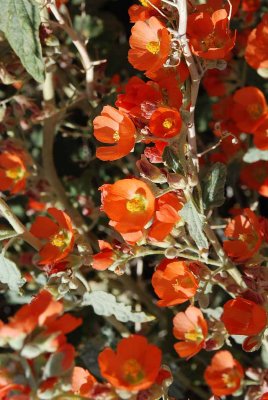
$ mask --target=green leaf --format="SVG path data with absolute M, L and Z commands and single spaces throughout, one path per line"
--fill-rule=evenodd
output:
M 40 15 L 40 9 L 38 3 L 32 0 L 0 0 L 0 7 L 1 11 L 0 16 L 0 29 L 5 35 L 10 45 L 29 74 L 38 82 L 44 82 L 45 72 L 44 62 L 42 56 L 42 50 L 39 37 Z
M 203 188 L 203 202 L 206 209 L 211 208 L 218 207 L 223 204 L 225 200 L 224 191 L 227 173 L 226 168 L 224 164 L 218 162 L 211 167 L 204 179 Z
M 249 163 L 253 163 L 261 160 L 268 161 L 268 151 L 266 150 L 260 150 L 256 148 L 250 148 L 244 156 L 243 159 L 244 162 Z
M 22 277 L 20 272 L 15 263 L 10 260 L 6 258 L 1 254 L 0 255 L 0 282 L 6 284 L 7 284 L 10 289 L 10 290 L 19 291 L 19 289 L 25 282 L 25 281 Z
M 204 220 L 204 216 L 199 213 L 196 208 L 192 201 L 188 202 L 187 202 L 179 213 L 182 218 L 187 225 L 188 226 L 188 230 L 190 235 L 197 245 L 199 249 L 208 249 L 209 247 L 208 241 L 204 233 L 203 232 Z
M 114 315 L 118 321 L 125 322 L 131 321 L 137 323 L 141 323 L 151 321 L 152 317 L 148 316 L 143 312 L 132 312 L 131 306 L 121 303 L 117 303 L 116 298 L 112 294 L 101 291 L 96 291 L 84 294 L 83 300 L 81 305 L 84 306 L 91 305 L 97 315 L 106 316 L 106 317 Z
M 167 167 L 174 171 L 174 172 L 182 174 L 183 172 L 183 167 L 180 162 L 179 159 L 178 155 L 175 152 L 171 147 L 167 146 L 168 147 L 165 147 L 162 158 Z

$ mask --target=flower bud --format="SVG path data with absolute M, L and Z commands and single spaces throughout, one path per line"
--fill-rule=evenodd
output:
M 151 164 L 144 155 L 141 155 L 141 159 L 137 161 L 137 163 L 136 164 L 141 176 L 155 183 L 163 183 L 167 182 L 167 179 L 164 173 L 157 167 Z
M 170 187 L 176 190 L 181 189 L 185 189 L 187 185 L 186 179 L 180 174 L 174 173 L 169 173 L 167 177 L 167 181 L 168 181 Z

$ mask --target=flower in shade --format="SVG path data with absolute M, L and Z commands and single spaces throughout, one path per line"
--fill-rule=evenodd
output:
M 263 121 L 268 111 L 266 100 L 264 94 L 256 87 L 250 86 L 248 87 L 244 87 L 236 91 L 233 97 L 233 101 L 234 101 L 231 115 L 237 126 L 242 132 L 249 133 L 254 133 L 258 128 Z
M 149 119 L 151 113 L 148 114 L 147 109 L 149 105 L 154 109 L 163 101 L 161 92 L 158 84 L 151 81 L 145 82 L 141 79 L 137 77 L 131 77 L 125 87 L 125 93 L 118 95 L 116 103 L 115 103 L 119 110 L 129 114 L 134 118 L 138 118 L 145 122 Z
M 134 23 L 138 21 L 144 21 L 150 18 L 151 16 L 158 15 L 158 12 L 153 6 L 159 7 L 161 4 L 161 0 L 150 0 L 150 4 L 147 0 L 140 0 L 140 4 L 135 4 L 130 7 L 128 11 L 130 19 L 130 22 Z
M 126 179 L 120 180 L 113 184 L 106 184 L 100 187 L 102 194 L 102 210 L 107 214 L 110 219 L 110 223 L 115 229 L 121 233 L 129 233 L 139 231 L 141 231 L 144 227 L 151 219 L 153 215 L 155 207 L 155 198 L 151 190 L 147 184 L 140 180 L 134 178 L 130 179 Z
M 133 335 L 120 341 L 117 346 L 117 350 L 114 351 L 110 348 L 106 348 L 99 354 L 98 361 L 102 376 L 108 380 L 115 388 L 128 390 L 129 391 L 137 391 L 149 388 L 154 383 L 158 376 L 160 370 L 162 355 L 161 350 L 156 346 L 148 343 L 147 339 L 145 337 L 138 335 Z
M 206 369 L 204 375 L 205 380 L 214 395 L 218 396 L 222 396 L 229 395 L 235 392 L 240 388 L 242 380 L 244 376 L 244 372 L 242 366 L 238 361 L 233 358 L 232 354 L 228 351 L 218 351 L 213 357 L 210 365 Z
M 38 216 L 32 225 L 30 231 L 36 237 L 44 241 L 43 245 L 39 251 L 40 260 L 38 265 L 55 264 L 66 258 L 73 249 L 74 245 L 74 232 L 70 217 L 64 212 L 55 208 L 49 208 L 48 212 L 54 219 L 44 216 Z
M 267 33 L 268 27 L 268 13 L 263 15 L 262 21 L 253 29 L 248 37 L 247 45 L 245 51 L 245 58 L 247 62 L 252 68 L 257 69 L 268 69 L 268 37 Z
M 245 335 L 247 336 L 256 335 L 263 331 L 267 324 L 267 314 L 265 309 L 260 305 L 250 300 L 240 297 L 228 301 L 224 304 L 223 313 L 221 319 L 224 324 L 226 329 L 230 335 Z
M 180 114 L 177 110 L 166 107 L 158 107 L 152 114 L 149 123 L 149 128 L 151 132 L 154 136 L 159 137 L 164 139 L 173 137 L 179 134 L 182 126 L 182 120 Z
M 229 53 L 235 45 L 235 35 L 231 35 L 229 28 L 229 21 L 227 11 L 224 9 L 219 9 L 211 14 L 207 12 L 199 12 L 190 14 L 188 18 L 187 29 L 188 36 L 190 40 L 190 45 L 194 54 L 205 59 L 224 59 Z
M 244 209 L 242 214 L 237 216 L 230 221 L 225 230 L 225 235 L 230 239 L 223 242 L 224 249 L 228 256 L 237 262 L 242 262 L 246 261 L 256 254 L 260 247 L 262 242 L 261 228 L 257 217 L 254 212 L 249 209 Z
M 24 190 L 26 185 L 26 181 L 27 173 L 25 162 L 19 153 L 5 151 L 0 154 L 0 191 L 10 191 L 11 194 L 15 194 Z
M 197 290 L 198 286 L 198 282 L 197 280 L 187 265 L 187 262 L 183 261 L 172 261 L 165 259 L 158 266 L 152 277 L 152 285 L 156 294 L 157 294 L 160 299 L 157 304 L 160 306 L 172 306 L 178 304 L 184 303 L 194 296 Z
M 255 190 L 264 197 L 268 197 L 268 161 L 261 160 L 256 162 L 244 165 L 241 170 L 240 177 L 241 182 L 249 188 Z
M 154 16 L 145 21 L 140 21 L 136 22 L 131 31 L 131 36 L 129 41 L 131 49 L 129 50 L 128 57 L 129 61 L 133 66 L 135 68 L 142 71 L 153 71 L 157 70 L 163 66 L 169 56 L 171 40 L 169 32 L 162 22 L 161 22 Z
M 193 306 L 189 306 L 185 312 L 180 312 L 174 317 L 173 322 L 174 327 L 173 329 L 173 333 L 176 338 L 180 340 L 180 342 L 176 343 L 174 347 L 179 356 L 188 359 L 192 357 L 200 351 L 205 345 L 205 341 L 208 334 L 208 328 L 207 323 L 203 316 L 202 312 L 197 308 Z
M 254 136 L 254 143 L 256 147 L 262 150 L 268 150 L 268 114 L 265 118 L 256 130 L 255 129 Z
M 108 144 L 112 144 L 112 146 L 98 147 L 96 153 L 96 157 L 105 161 L 110 161 L 119 159 L 130 153 L 134 146 L 136 129 L 131 119 L 124 113 L 110 106 L 105 106 L 102 111 L 100 116 L 96 117 L 93 122 L 94 130 L 94 136 L 101 142 Z

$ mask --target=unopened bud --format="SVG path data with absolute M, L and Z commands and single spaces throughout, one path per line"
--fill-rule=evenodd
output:
M 144 155 L 142 155 L 140 160 L 138 160 L 136 164 L 141 176 L 144 178 L 148 179 L 152 182 L 157 183 L 163 183 L 167 182 L 167 179 L 164 173 L 157 167 L 151 164 Z
M 167 179 L 169 186 L 174 189 L 179 190 L 177 189 L 182 189 L 182 190 L 186 188 L 187 184 L 186 180 L 182 175 L 175 173 L 170 173 L 169 175 L 168 173 Z
M 169 259 L 173 259 L 177 257 L 178 255 L 178 250 L 175 248 L 173 247 L 171 247 L 165 250 L 165 257 Z

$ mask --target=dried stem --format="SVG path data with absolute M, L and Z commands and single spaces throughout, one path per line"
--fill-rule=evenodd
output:
M 51 111 L 55 109 L 54 89 L 53 80 L 53 76 L 51 72 L 46 72 L 46 78 L 43 87 L 43 95 L 45 106 L 50 116 L 44 120 L 43 135 L 42 157 L 43 161 L 43 166 L 46 178 L 50 185 L 58 200 L 71 218 L 75 228 L 82 234 L 88 231 L 84 220 L 78 210 L 73 207 L 68 198 L 65 190 L 58 176 L 55 168 L 53 155 L 54 139 L 58 123 L 63 117 L 65 113 L 65 110 L 51 114 Z M 41 17 L 43 21 L 48 21 L 48 17 L 47 8 L 42 9 Z
M 68 34 L 77 50 L 79 53 L 82 64 L 86 74 L 86 88 L 89 99 L 93 98 L 92 97 L 92 87 L 94 79 L 94 65 L 91 61 L 84 42 L 79 36 L 77 32 L 67 23 L 57 8 L 55 0 L 49 0 L 49 7 L 56 20 L 57 20 L 62 29 Z
M 0 198 L 0 212 L 3 216 L 10 224 L 12 227 L 17 233 L 25 241 L 35 249 L 38 250 L 41 248 L 41 244 L 39 240 L 26 229 L 26 228 L 19 220 L 9 207 L 4 200 Z
M 176 5 L 174 5 L 177 9 L 179 13 L 178 39 L 185 58 L 186 63 L 189 69 L 191 79 L 191 83 L 190 114 L 189 119 L 187 124 L 188 128 L 188 141 L 190 149 L 193 162 L 198 171 L 198 160 L 197 154 L 196 135 L 194 115 L 197 99 L 201 77 L 198 70 L 195 60 L 191 52 L 190 48 L 186 34 L 187 26 L 187 0 L 176 0 Z

